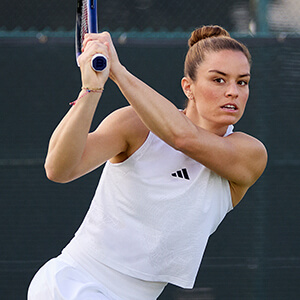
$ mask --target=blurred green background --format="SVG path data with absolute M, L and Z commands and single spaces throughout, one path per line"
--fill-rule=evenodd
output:
M 268 149 L 269 155 L 268 167 L 258 182 L 250 189 L 245 198 L 227 217 L 210 239 L 196 283 L 194 291 L 187 291 L 169 285 L 159 299 L 164 300 L 189 300 L 194 299 L 219 300 L 300 299 L 300 252 L 299 225 L 300 199 L 298 190 L 300 175 L 299 141 L 300 93 L 300 4 L 298 0 L 202 1 L 138 0 L 124 1 L 118 0 L 110 1 L 98 1 L 99 30 L 109 30 L 113 37 L 122 63 L 132 72 L 165 96 L 180 108 L 184 105 L 185 98 L 180 87 L 180 81 L 183 74 L 183 63 L 190 31 L 204 24 L 218 24 L 225 27 L 235 37 L 247 45 L 253 57 L 252 77 L 250 85 L 250 97 L 244 117 L 236 126 L 236 130 L 242 130 L 262 140 Z M 80 89 L 80 74 L 75 62 L 74 47 L 74 33 L 76 1 L 26 1 L 4 0 L 0 15 L 0 74 L 1 96 L 0 127 L 0 299 L 26 299 L 26 291 L 32 277 L 39 267 L 50 258 L 56 256 L 72 237 L 80 224 L 88 208 L 101 172 L 101 168 L 82 178 L 66 185 L 55 184 L 47 180 L 44 173 L 43 165 L 49 139 L 53 130 L 69 108 L 68 103 L 76 98 Z M 115 85 L 108 82 L 95 116 L 92 129 L 110 112 L 127 104 Z

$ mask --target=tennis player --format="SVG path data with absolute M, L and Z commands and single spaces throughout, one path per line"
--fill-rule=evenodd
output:
M 239 121 L 244 112 L 249 93 L 251 57 L 246 47 L 229 36 L 226 30 L 218 26 L 206 26 L 197 29 L 191 34 L 184 70 L 185 75 L 181 83 L 188 102 L 185 110 L 179 110 L 169 101 L 134 76 L 120 63 L 110 35 L 106 32 L 86 35 L 83 52 L 79 59 L 81 70 L 83 88 L 75 104 L 65 116 L 52 135 L 45 164 L 46 173 L 50 180 L 63 183 L 76 179 L 106 163 L 99 184 L 87 215 L 75 236 L 58 257 L 47 262 L 35 276 L 29 287 L 28 300 L 66 299 L 156 300 L 168 283 L 189 289 L 193 288 L 195 280 L 209 236 L 215 231 L 228 212 L 241 201 L 246 192 L 256 181 L 264 171 L 267 160 L 267 152 L 262 143 L 253 137 L 240 132 L 233 132 L 233 125 Z M 116 83 L 130 104 L 108 115 L 94 132 L 89 133 L 92 120 L 108 76 Z M 97 73 L 91 69 L 90 60 L 96 52 L 108 56 L 108 66 L 105 71 Z

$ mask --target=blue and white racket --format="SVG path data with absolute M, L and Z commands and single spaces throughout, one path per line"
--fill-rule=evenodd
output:
M 78 58 L 81 53 L 82 45 L 84 38 L 85 33 L 97 33 L 98 31 L 97 5 L 97 0 L 77 0 L 76 24 L 75 33 L 75 38 L 76 58 L 78 66 L 79 66 L 78 62 Z M 92 67 L 95 71 L 100 72 L 106 68 L 107 64 L 107 59 L 104 55 L 100 54 L 96 54 L 92 59 L 91 64 Z

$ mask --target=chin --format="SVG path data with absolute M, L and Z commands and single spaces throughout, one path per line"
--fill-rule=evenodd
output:
M 224 126 L 234 125 L 241 119 L 231 118 L 226 118 L 226 120 L 222 120 L 221 122 L 217 122 L 221 125 Z
M 224 118 L 224 123 L 222 124 L 227 125 L 234 125 L 234 124 L 238 123 L 238 122 L 242 117 L 242 115 L 238 116 L 228 116 Z

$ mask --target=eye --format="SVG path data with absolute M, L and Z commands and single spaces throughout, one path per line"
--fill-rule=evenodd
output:
M 238 84 L 242 86 L 247 86 L 248 85 L 248 81 L 244 80 L 240 80 L 242 81 L 238 81 Z
M 216 82 L 219 83 L 225 83 L 225 80 L 222 78 L 217 78 L 213 80 Z

